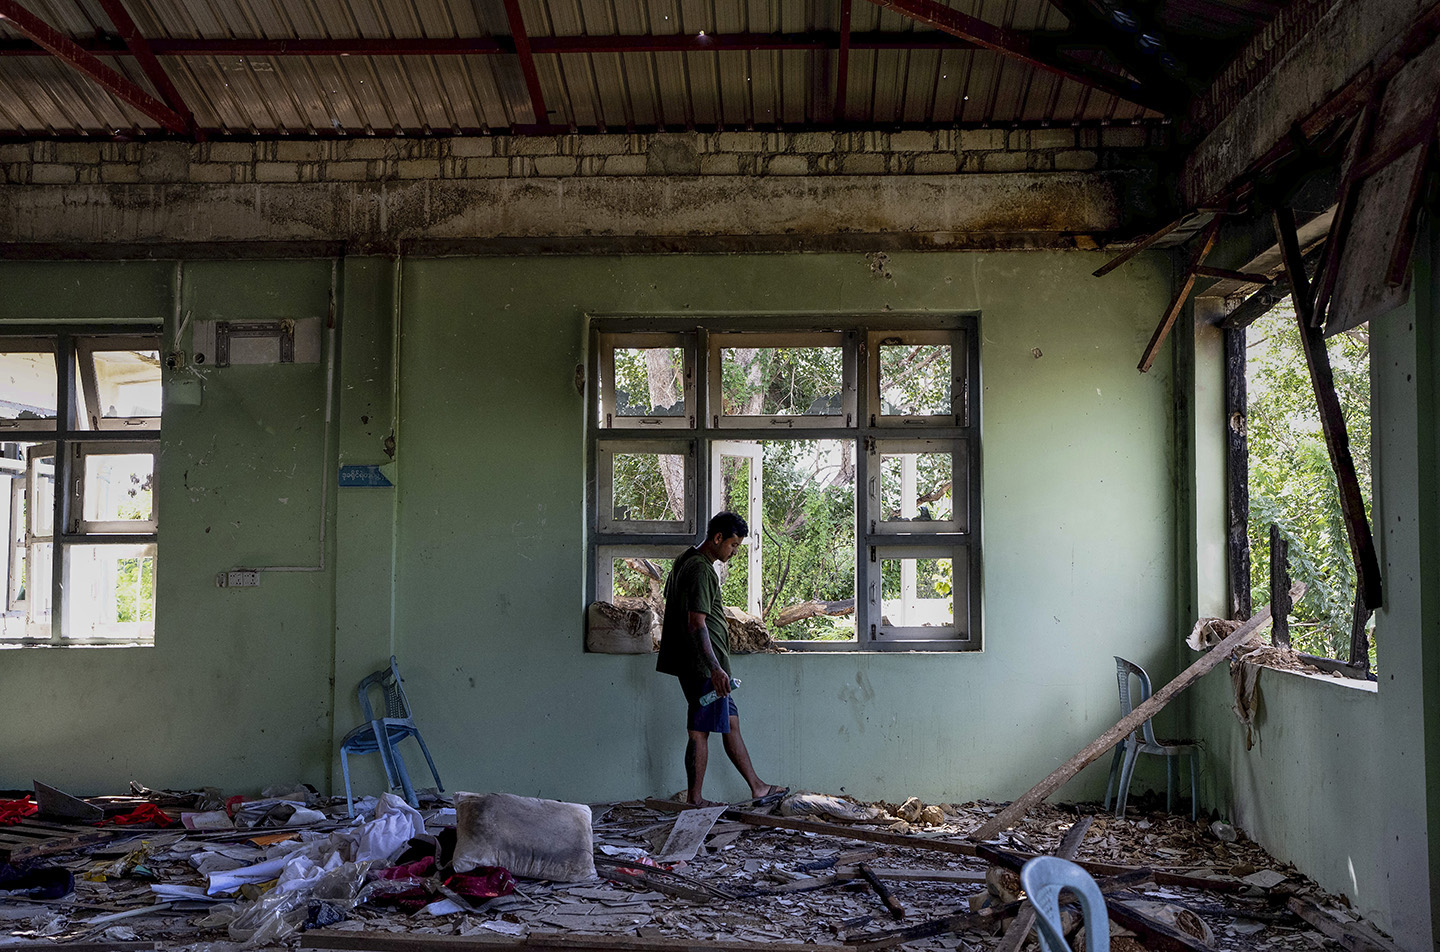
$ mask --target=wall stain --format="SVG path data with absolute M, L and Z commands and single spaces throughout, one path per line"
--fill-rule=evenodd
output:
M 842 687 L 838 694 L 838 698 L 845 703 L 855 721 L 857 733 L 863 734 L 865 730 L 866 713 L 865 709 L 867 704 L 875 698 L 876 692 L 863 671 L 857 671 L 855 677 L 855 686 L 848 686 Z

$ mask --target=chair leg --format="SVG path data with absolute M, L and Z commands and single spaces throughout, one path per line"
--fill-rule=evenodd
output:
M 1139 751 L 1138 744 L 1127 750 L 1124 764 L 1121 775 L 1115 817 L 1123 819 L 1128 797 L 1129 788 L 1133 778 L 1133 771 Z
M 411 806 L 418 808 L 418 801 L 402 757 L 391 745 L 390 753 L 397 771 L 406 802 Z
M 1190 769 L 1192 812 L 1192 822 L 1196 821 L 1198 817 L 1198 786 L 1197 779 L 1198 757 L 1198 751 L 1192 750 L 1190 753 Z
M 1103 809 L 1107 811 L 1111 808 L 1112 794 L 1127 744 L 1123 739 L 1116 747 L 1110 767 L 1106 793 L 1103 805 Z
M 444 792 L 443 785 L 436 770 L 433 760 L 427 746 L 420 735 L 417 732 L 414 737 L 421 749 L 425 757 L 433 778 L 436 783 L 437 791 L 442 793 Z
M 347 817 L 354 818 L 354 813 L 353 796 L 352 796 L 350 775 L 348 767 L 348 759 L 346 750 L 342 747 L 340 753 L 342 764 L 342 771 L 346 793 L 347 803 Z
M 1178 783 L 1178 769 L 1177 758 L 1167 755 L 1165 759 L 1166 763 L 1166 775 L 1167 813 L 1174 814 L 1174 788 Z
M 389 741 L 388 733 L 385 729 L 382 721 L 376 720 L 371 722 L 372 728 L 377 744 L 377 748 L 387 780 L 387 789 L 392 791 L 401 784 L 395 766 L 395 756 L 393 748 Z

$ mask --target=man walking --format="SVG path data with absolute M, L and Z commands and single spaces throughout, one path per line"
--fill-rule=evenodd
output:
M 719 581 L 712 563 L 730 561 L 748 534 L 748 525 L 734 512 L 720 512 L 711 519 L 706 529 L 706 540 L 698 547 L 690 547 L 675 561 L 664 588 L 665 608 L 657 670 L 677 677 L 686 700 L 688 741 L 685 756 L 688 803 L 697 806 L 715 806 L 700 795 L 708 761 L 709 734 L 721 733 L 726 754 L 748 784 L 753 798 L 760 799 L 783 793 L 787 790 L 761 781 L 754 770 L 739 728 L 738 710 L 731 694 L 728 626 L 723 611 Z M 700 705 L 700 698 L 712 690 L 718 695 L 710 704 Z

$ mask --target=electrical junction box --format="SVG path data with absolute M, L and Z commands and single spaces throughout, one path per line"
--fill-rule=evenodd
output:
M 317 363 L 321 360 L 322 336 L 321 319 L 317 317 L 266 321 L 229 321 L 207 320 L 195 322 L 192 343 L 191 365 L 199 368 L 218 367 L 247 364 Z
M 259 587 L 259 570 L 243 569 L 238 569 L 220 573 L 216 577 L 217 587 Z

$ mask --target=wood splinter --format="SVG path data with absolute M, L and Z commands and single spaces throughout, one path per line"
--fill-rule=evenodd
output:
M 874 890 L 893 918 L 897 920 L 903 919 L 905 915 L 904 907 L 888 888 L 870 868 L 867 864 L 862 862 L 856 865 L 856 870 Z

